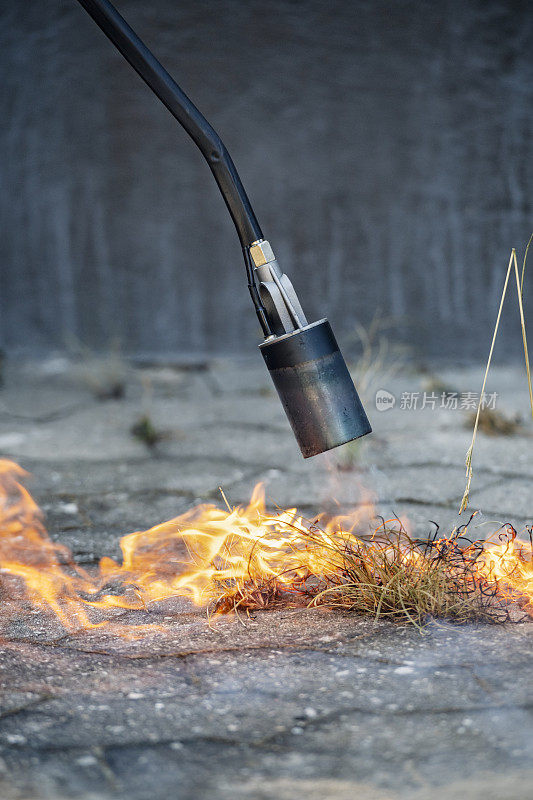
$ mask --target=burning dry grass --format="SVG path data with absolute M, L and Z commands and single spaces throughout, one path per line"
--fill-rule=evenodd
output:
M 342 567 L 331 581 L 332 585 L 315 596 L 311 602 L 362 613 L 371 613 L 376 619 L 381 617 L 410 622 L 419 628 L 431 620 L 446 620 L 458 623 L 477 621 L 492 622 L 506 621 L 509 617 L 508 609 L 499 597 L 497 584 L 483 575 L 485 545 L 465 539 L 463 532 L 454 532 L 450 538 L 419 540 L 410 537 L 399 520 L 383 523 L 383 531 L 370 542 L 349 540 L 342 553 Z
M 533 566 L 531 542 L 521 542 L 510 525 L 500 530 L 493 541 L 478 542 L 468 539 L 466 525 L 446 537 L 439 537 L 438 528 L 429 540 L 413 539 L 399 519 L 383 520 L 370 536 L 362 534 L 371 519 L 368 508 L 328 519 L 321 517 L 310 523 L 294 509 L 267 512 L 262 487 L 257 486 L 248 505 L 224 509 L 204 504 L 146 531 L 129 534 L 121 539 L 122 562 L 103 557 L 97 570 L 87 571 L 75 563 L 68 549 L 49 540 L 37 505 L 19 481 L 26 474 L 15 464 L 0 460 L 0 566 L 4 598 L 14 613 L 52 613 L 67 630 L 75 631 L 113 624 L 113 632 L 117 632 L 116 618 L 128 610 L 150 611 L 160 603 L 180 597 L 207 609 L 209 615 L 232 611 L 238 614 L 283 606 L 324 606 L 409 622 L 419 627 L 431 619 L 445 619 L 460 623 L 477 620 L 494 622 L 508 620 L 510 607 L 518 603 L 533 614 Z
M 303 572 L 290 586 L 274 577 L 267 581 L 251 569 L 242 580 L 219 585 L 221 593 L 212 606 L 213 611 L 252 611 L 305 601 L 309 607 L 321 606 L 411 623 L 420 629 L 429 621 L 444 620 L 460 624 L 470 622 L 504 622 L 511 619 L 510 610 L 512 602 L 526 606 L 533 579 L 531 548 L 524 543 L 515 546 L 516 532 L 509 524 L 496 533 L 498 543 L 473 541 L 466 537 L 466 524 L 446 538 L 438 537 L 438 528 L 430 539 L 413 539 L 398 518 L 383 522 L 370 538 L 361 538 L 340 531 L 328 532 L 310 524 L 306 531 L 296 524 L 289 545 L 293 558 L 320 563 L 320 570 Z M 522 573 L 521 588 L 512 588 L 511 583 L 516 581 Z

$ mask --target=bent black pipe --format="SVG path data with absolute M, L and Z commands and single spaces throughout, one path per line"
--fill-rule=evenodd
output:
M 264 240 L 262 232 L 234 164 L 219 136 L 192 102 L 108 0 L 77 0 L 100 28 L 191 137 L 202 153 L 212 171 L 237 230 L 243 249 L 250 293 L 265 339 L 260 348 L 304 457 L 313 456 L 371 432 L 370 425 L 330 326 L 327 320 L 308 324 L 291 283 L 278 265 L 269 243 Z
M 242 246 L 246 247 L 264 237 L 234 164 L 226 148 L 218 135 L 205 118 L 119 13 L 108 0 L 78 0 L 100 28 L 186 131 L 201 151 L 215 178 L 236 227 Z

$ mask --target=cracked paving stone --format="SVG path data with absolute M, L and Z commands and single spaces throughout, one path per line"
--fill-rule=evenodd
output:
M 341 800 L 361 796 L 371 800 L 503 800 L 529 800 L 533 774 L 528 768 L 533 730 L 533 623 L 459 627 L 434 623 L 421 636 L 414 628 L 347 614 L 301 608 L 256 614 L 253 619 L 218 618 L 209 627 L 204 610 L 193 608 L 184 600 L 170 600 L 147 611 L 116 612 L 121 623 L 158 625 L 136 640 L 118 636 L 112 627 L 68 634 L 59 622 L 41 613 L 15 614 L 4 590 L 0 660 L 0 797 L 4 800 L 195 800 L 199 798 L 271 800 Z M 32 395 L 22 410 L 40 419 L 17 421 L 0 416 L 5 448 L 35 475 L 28 487 L 45 507 L 51 538 L 68 544 L 81 562 L 91 564 L 104 555 L 119 557 L 118 537 L 173 517 L 200 500 L 219 501 L 218 486 L 223 486 L 231 503 L 246 502 L 257 479 L 266 481 L 267 495 L 284 507 L 298 505 L 312 516 L 336 499 L 343 508 L 377 494 L 376 511 L 406 512 L 417 532 L 424 532 L 430 519 L 450 528 L 456 520 L 456 502 L 464 487 L 464 454 L 470 438 L 461 415 L 407 414 L 397 409 L 372 418 L 376 434 L 352 452 L 351 470 L 341 471 L 342 451 L 302 461 L 276 397 L 264 390 L 264 369 L 245 374 L 236 365 L 214 364 L 212 374 L 177 380 L 153 369 L 154 401 L 151 411 L 155 424 L 175 435 L 152 454 L 130 437 L 129 426 L 141 411 L 140 382 L 132 378 L 125 401 L 97 403 L 65 378 L 54 382 L 39 399 L 39 384 L 19 375 L 9 388 L 9 398 Z M 478 437 L 471 503 L 527 522 L 530 515 L 527 479 L 532 469 L 528 437 L 493 439 Z M 446 379 L 462 389 L 477 389 L 478 372 L 456 370 Z M 520 375 L 505 371 L 504 387 L 511 412 Z
M 533 494 L 531 490 L 531 479 L 513 479 L 511 492 L 508 483 L 505 479 L 493 479 L 489 486 L 483 487 L 476 483 L 471 493 L 471 507 L 482 509 L 486 515 L 496 515 L 499 520 L 506 521 L 518 517 L 527 518 L 530 522 L 533 518 Z
M 210 629 L 198 610 L 159 617 L 170 629 L 131 642 L 98 630 L 66 637 L 54 645 L 8 642 L 0 658 L 0 670 L 16 699 L 13 713 L 0 720 L 0 755 L 6 765 L 25 764 L 25 783 L 42 769 L 52 782 L 64 775 L 72 793 L 90 790 L 90 775 L 97 775 L 111 798 L 114 790 L 135 798 L 149 797 L 149 778 L 165 772 L 151 796 L 163 797 L 171 779 L 179 781 L 185 798 L 205 791 L 222 798 L 228 795 L 213 778 L 219 769 L 222 782 L 252 780 L 257 774 L 304 783 L 312 779 L 340 781 L 339 787 L 368 785 L 377 796 L 409 797 L 421 781 L 436 787 L 446 782 L 451 761 L 456 775 L 482 774 L 488 769 L 507 770 L 511 776 L 523 768 L 533 730 L 530 653 L 533 625 L 435 627 L 424 637 L 412 628 L 318 610 L 263 613 L 244 626 L 235 619 L 222 619 Z
M 29 485 L 38 497 L 46 496 L 46 484 L 53 480 L 53 490 L 61 492 L 60 499 L 64 501 L 75 501 L 77 497 L 112 492 L 127 493 L 150 491 L 185 493 L 189 496 L 215 494 L 220 485 L 243 479 L 247 471 L 246 467 L 213 457 L 209 459 L 190 459 L 183 462 L 151 457 L 126 461 L 71 462 L 67 464 L 48 464 L 22 460 L 21 465 L 35 474 Z

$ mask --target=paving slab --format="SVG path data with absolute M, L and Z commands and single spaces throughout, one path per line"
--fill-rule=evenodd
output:
M 484 487 L 477 485 L 471 496 L 472 505 L 481 509 L 487 514 L 503 518 L 517 516 L 533 518 L 533 488 L 531 479 L 515 478 L 511 482 L 501 477 L 493 480 L 490 484 Z
M 210 628 L 198 612 L 175 614 L 164 633 L 129 642 L 102 632 L 67 637 L 57 641 L 6 641 L 0 658 L 1 692 L 9 691 L 12 700 L 0 716 L 0 756 L 22 779 L 14 785 L 26 786 L 30 796 L 45 797 L 39 775 L 67 797 L 89 797 L 97 780 L 102 797 L 163 797 L 171 779 L 177 780 L 174 796 L 188 798 L 208 792 L 215 797 L 227 797 L 233 781 L 263 779 L 266 788 L 271 780 L 341 780 L 340 788 L 358 784 L 391 797 L 409 797 L 420 785 L 445 787 L 452 762 L 455 776 L 483 778 L 487 769 L 518 775 L 527 761 L 533 726 L 533 686 L 530 657 L 533 625 L 481 626 L 462 628 L 436 626 L 423 637 L 414 629 L 347 615 L 301 610 L 259 614 L 244 626 L 234 619 L 223 619 Z
M 108 627 L 68 633 L 59 621 L 29 609 L 23 614 L 4 590 L 0 656 L 0 796 L 9 800 L 88 800 L 192 798 L 280 800 L 302 797 L 339 800 L 360 796 L 373 800 L 453 800 L 457 797 L 529 800 L 533 775 L 528 766 L 533 727 L 533 623 L 458 627 L 445 623 L 429 625 L 424 636 L 411 627 L 349 614 L 297 608 L 258 613 L 251 618 L 222 617 L 209 624 L 204 611 L 174 599 L 145 611 L 115 611 Z M 398 407 L 382 413 L 372 409 L 372 391 L 366 399 L 376 433 L 365 441 L 308 461 L 302 460 L 263 368 L 219 359 L 196 370 L 156 367 L 126 371 L 123 399 L 97 401 L 83 376 L 67 363 L 29 368 L 9 367 L 0 397 L 0 450 L 33 473 L 28 486 L 43 508 L 51 538 L 69 545 L 79 563 L 92 567 L 104 555 L 120 558 L 119 537 L 176 516 L 200 501 L 221 503 L 220 485 L 232 503 L 246 503 L 257 480 L 264 482 L 270 505 L 297 506 L 308 516 L 358 507 L 368 530 L 375 514 L 404 516 L 418 536 L 432 531 L 432 519 L 446 532 L 463 520 L 456 515 L 464 479 L 464 455 L 470 439 L 464 413 L 426 409 L 412 413 Z M 479 437 L 475 453 L 471 509 L 485 512 L 476 518 L 475 538 L 490 532 L 487 520 L 513 521 L 519 528 L 532 521 L 530 430 L 524 422 L 524 432 L 510 437 Z M 528 412 L 521 368 L 497 368 L 492 379 L 507 414 Z M 131 424 L 147 412 L 164 439 L 151 449 L 131 436 Z M 481 367 L 443 372 L 440 378 L 460 391 L 478 391 Z M 382 382 L 393 394 L 422 389 L 424 377 L 413 374 Z

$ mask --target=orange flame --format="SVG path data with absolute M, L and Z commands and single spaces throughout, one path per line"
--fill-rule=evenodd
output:
M 215 605 L 220 598 L 233 597 L 237 606 L 244 590 L 252 584 L 259 592 L 267 586 L 279 597 L 295 601 L 307 592 L 310 580 L 316 591 L 342 573 L 342 544 L 362 540 L 356 533 L 374 514 L 369 505 L 345 515 L 329 518 L 319 517 L 313 526 L 293 509 L 270 513 L 266 511 L 263 486 L 257 485 L 247 506 L 224 510 L 210 504 L 200 505 L 173 519 L 145 531 L 132 533 L 121 538 L 122 564 L 104 557 L 94 574 L 80 568 L 74 561 L 68 548 L 52 541 L 47 534 L 40 509 L 20 482 L 27 474 L 21 467 L 7 460 L 0 460 L 0 574 L 2 582 L 9 580 L 11 598 L 19 590 L 32 611 L 53 612 L 67 630 L 87 629 L 109 624 L 109 618 L 99 622 L 94 610 L 143 609 L 149 604 L 176 597 L 185 598 L 200 606 Z M 530 546 L 511 537 L 507 542 L 487 545 L 479 562 L 479 574 L 498 586 L 501 596 L 533 604 L 533 560 Z M 371 539 L 367 546 L 384 547 Z M 412 551 L 407 557 L 416 561 Z
M 516 600 L 533 616 L 533 549 L 531 541 L 527 543 L 517 538 L 515 531 L 509 526 L 504 526 L 505 532 L 497 534 L 499 541 L 485 544 L 479 569 L 481 576 L 491 583 L 497 585 L 499 594 L 503 599 Z
M 353 531 L 368 515 L 368 509 L 332 518 L 320 533 L 321 541 L 311 542 L 308 537 L 309 526 L 294 508 L 267 515 L 262 484 L 257 485 L 247 506 L 223 510 L 211 504 L 200 505 L 171 520 L 144 531 L 128 534 L 121 539 L 122 564 L 105 557 L 101 559 L 97 574 L 91 574 L 75 564 L 67 547 L 51 541 L 46 531 L 40 509 L 19 481 L 28 475 L 21 467 L 7 460 L 0 460 L 0 573 L 21 579 L 25 595 L 34 609 L 52 611 L 67 629 L 90 628 L 106 623 L 91 621 L 90 609 L 143 609 L 150 603 L 176 597 L 186 598 L 202 607 L 233 591 L 236 597 L 245 584 L 254 581 L 259 585 L 275 581 L 277 591 L 295 592 L 312 575 L 321 575 L 336 568 L 328 551 L 332 534 L 336 530 Z

